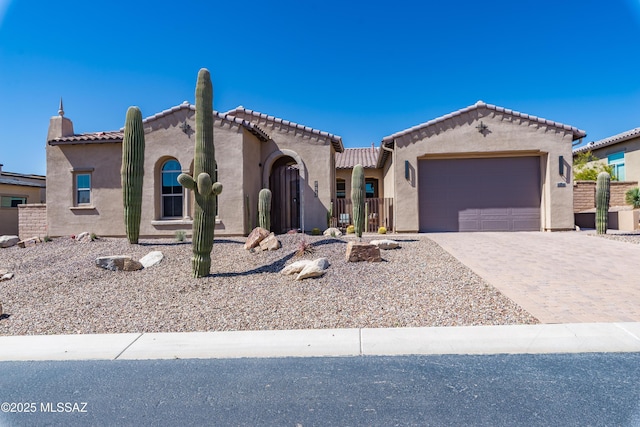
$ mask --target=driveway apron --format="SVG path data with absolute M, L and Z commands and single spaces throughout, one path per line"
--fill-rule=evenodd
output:
M 502 293 L 544 323 L 613 322 L 640 322 L 640 245 L 631 243 L 610 240 L 579 232 L 516 232 L 510 233 L 484 232 L 480 233 L 431 233 L 427 236 L 434 241 Z

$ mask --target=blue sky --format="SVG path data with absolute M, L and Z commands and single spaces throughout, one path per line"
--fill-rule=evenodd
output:
M 49 118 L 57 113 L 59 98 L 63 97 L 66 116 L 74 122 L 75 133 L 114 130 L 123 126 L 127 106 L 138 105 L 146 117 L 185 101 L 193 102 L 197 71 L 204 66 L 211 71 L 215 91 L 214 108 L 224 112 L 239 105 L 339 135 L 347 147 L 378 146 L 385 136 L 470 105 L 479 100 L 575 126 L 588 132 L 584 143 L 640 126 L 640 0 L 444 1 L 350 1 L 346 0 L 300 1 L 120 1 L 96 2 L 90 1 L 0 0 L 0 160 L 6 171 L 46 174 L 45 143 Z

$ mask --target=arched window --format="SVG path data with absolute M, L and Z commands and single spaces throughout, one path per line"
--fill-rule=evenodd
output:
M 183 214 L 183 187 L 178 183 L 177 178 L 181 172 L 181 166 L 179 162 L 175 160 L 168 160 L 163 165 L 161 170 L 162 190 L 162 218 L 182 218 Z

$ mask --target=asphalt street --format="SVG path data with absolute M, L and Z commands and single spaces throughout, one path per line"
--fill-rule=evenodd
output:
M 435 356 L 174 360 L 110 361 L 0 362 L 0 426 L 174 425 L 259 426 L 408 426 L 638 426 L 640 420 L 640 353 L 591 353 L 587 354 L 561 354 L 469 356 L 459 355 Z

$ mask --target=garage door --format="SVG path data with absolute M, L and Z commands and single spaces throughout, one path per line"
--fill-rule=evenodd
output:
M 419 177 L 419 187 L 420 231 L 540 231 L 540 157 L 505 157 L 503 158 L 451 159 L 420 160 L 418 165 Z

